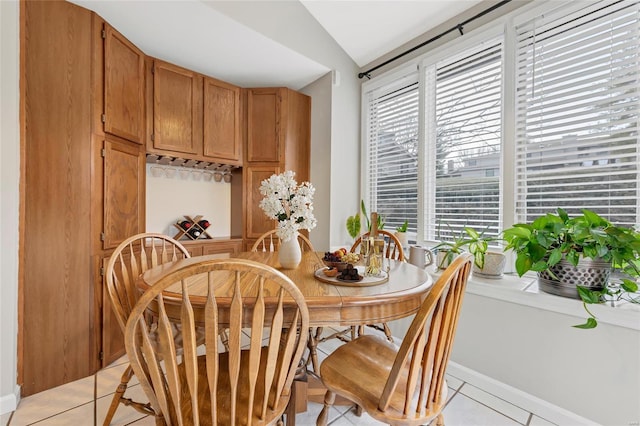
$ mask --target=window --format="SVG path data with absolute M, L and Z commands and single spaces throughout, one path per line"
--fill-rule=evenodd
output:
M 425 194 L 429 194 L 425 210 L 424 240 L 450 239 L 467 225 L 484 231 L 486 235 L 496 235 L 499 231 L 500 209 L 500 185 L 499 174 L 501 158 L 502 72 L 502 40 L 498 39 L 483 43 L 479 46 L 465 51 L 459 56 L 425 66 L 426 95 L 425 142 L 426 159 L 425 170 L 426 181 Z
M 580 8 L 569 13 L 564 9 L 538 17 L 517 27 L 517 108 L 516 209 L 518 220 L 527 222 L 559 206 L 563 207 L 571 214 L 579 213 L 583 208 L 588 208 L 619 224 L 631 225 L 638 222 L 638 177 L 639 149 L 638 126 L 640 91 L 639 71 L 640 49 L 638 3 L 618 2 L 611 4 L 600 2 L 593 6 Z
M 377 210 L 394 226 L 408 219 L 419 243 L 449 238 L 466 225 L 493 235 L 515 222 L 525 222 L 561 206 L 572 215 L 587 207 L 618 224 L 628 225 L 640 223 L 640 137 L 640 1 L 603 1 L 532 4 L 500 21 L 419 58 L 420 72 L 382 76 L 363 85 L 364 153 L 363 195 L 371 211 Z
M 369 211 L 378 211 L 385 219 L 385 228 L 393 230 L 408 220 L 408 233 L 415 233 L 417 228 L 418 198 L 418 98 L 417 71 L 407 76 L 366 94 L 365 102 L 367 110 L 366 134 L 368 142 L 366 152 L 365 167 L 368 184 L 365 199 L 370 207 Z

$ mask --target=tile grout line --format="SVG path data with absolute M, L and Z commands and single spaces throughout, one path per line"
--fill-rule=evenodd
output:
M 470 399 L 480 404 L 501 415 L 512 420 L 518 424 L 525 426 L 526 425 L 504 413 L 468 395 L 461 393 L 461 394 Z M 509 404 L 531 415 L 532 413 L 512 403 L 494 395 L 482 389 L 478 388 L 483 392 L 493 397 Z M 461 390 L 464 385 L 469 383 L 464 383 L 460 388 Z M 476 387 L 475 386 L 468 384 L 472 387 Z
M 97 374 L 98 376 L 97 371 L 94 375 L 94 387 L 93 404 L 94 402 L 93 409 L 93 414 L 94 426 L 97 426 Z

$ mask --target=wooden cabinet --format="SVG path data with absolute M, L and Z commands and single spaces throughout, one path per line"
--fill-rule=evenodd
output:
M 109 25 L 105 23 L 102 35 L 104 42 L 104 113 L 102 118 L 105 132 L 139 144 L 144 144 L 145 121 L 144 110 L 144 53 Z
M 268 219 L 258 204 L 263 197 L 259 190 L 261 182 L 276 173 L 291 170 L 296 173 L 298 183 L 309 180 L 310 144 L 310 125 L 311 103 L 309 97 L 287 88 L 260 88 L 247 90 L 247 140 L 245 162 L 243 170 L 244 196 L 244 229 L 245 247 L 265 232 L 275 228 L 275 221 Z
M 218 255 L 215 257 L 224 258 L 228 258 L 242 251 L 242 239 L 236 239 L 214 238 L 216 239 L 205 241 L 201 241 L 181 242 L 186 249 L 190 253 L 191 257 L 206 255 Z
M 99 258 L 101 259 L 98 276 L 96 278 L 97 290 L 101 296 L 102 303 L 99 304 L 97 311 L 101 314 L 100 318 L 102 326 L 100 343 L 101 351 L 100 357 L 102 369 L 116 361 L 125 354 L 124 341 L 124 336 L 110 301 L 106 286 L 106 277 L 105 273 L 109 257 Z M 125 258 L 129 257 L 127 253 L 122 254 Z
M 146 62 L 150 67 L 152 94 L 149 104 L 151 111 L 149 115 L 151 130 L 148 151 L 173 154 L 178 156 L 188 154 L 197 155 L 202 142 L 202 77 L 194 72 L 156 59 Z
M 23 54 L 21 65 L 21 99 L 25 106 L 21 113 L 25 124 L 23 131 L 23 181 L 21 190 L 20 263 L 22 278 L 19 289 L 19 378 L 23 397 L 90 375 L 94 372 L 91 333 L 93 319 L 92 266 L 90 256 L 91 206 L 92 198 L 90 188 L 92 173 L 91 155 L 92 17 L 90 12 L 68 2 L 22 2 L 20 6 L 23 17 L 21 32 Z
M 110 137 L 106 137 L 102 153 L 104 164 L 104 206 L 103 211 L 104 219 L 103 223 L 104 229 L 101 237 L 104 249 L 114 248 L 128 237 L 144 231 L 145 211 L 145 154 L 143 147 Z
M 203 155 L 215 161 L 240 165 L 242 148 L 240 106 L 240 88 L 215 79 L 206 77 L 204 81 L 203 143 Z
M 280 166 L 276 165 L 250 166 L 244 166 L 243 175 L 245 186 L 245 194 L 244 198 L 245 202 L 245 233 L 244 237 L 247 239 L 256 239 L 264 233 L 275 228 L 276 222 L 268 218 L 258 204 L 263 197 L 259 190 L 262 181 L 269 178 L 270 176 L 281 172 Z
M 144 75 L 140 73 L 140 52 L 94 13 L 69 2 L 21 2 L 23 14 L 21 32 L 23 55 L 21 65 L 21 97 L 24 101 L 24 189 L 21 194 L 24 211 L 21 217 L 21 258 L 19 268 L 25 274 L 20 288 L 19 327 L 20 351 L 18 365 L 22 395 L 26 396 L 91 375 L 101 366 L 100 353 L 104 353 L 104 335 L 112 335 L 111 324 L 104 315 L 110 313 L 110 307 L 105 309 L 100 265 L 106 254 L 105 248 L 115 247 L 125 237 L 144 230 L 145 211 L 144 206 L 144 132 Z
M 164 156 L 236 166 L 242 166 L 242 146 L 241 129 L 243 124 L 241 113 L 240 88 L 225 82 L 155 59 L 150 58 L 146 60 L 147 72 L 147 131 L 150 135 L 147 144 L 147 152 Z
M 285 134 L 286 110 L 281 107 L 283 102 L 282 95 L 283 89 L 277 88 L 262 88 L 258 89 L 249 89 L 247 96 L 247 162 L 280 162 L 284 157 L 283 143 Z

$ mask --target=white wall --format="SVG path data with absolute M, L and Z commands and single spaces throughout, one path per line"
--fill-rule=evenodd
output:
M 149 171 L 152 166 L 148 164 L 146 170 L 146 231 L 162 233 L 173 237 L 178 231 L 172 224 L 184 219 L 184 214 L 193 217 L 199 215 L 208 220 L 211 224 L 206 233 L 213 237 L 231 237 L 230 222 L 231 184 L 223 182 L 206 181 L 201 178 L 197 180 L 190 174 L 183 177 L 180 173 L 183 169 L 176 167 L 164 166 L 163 171 L 168 169 L 176 172 L 171 178 L 165 175 L 155 176 Z
M 333 82 L 331 86 L 321 78 L 321 83 L 306 86 L 312 96 L 312 129 L 327 122 L 315 114 L 315 96 L 328 96 L 319 92 L 323 90 L 331 91 L 330 156 L 325 153 L 318 155 L 318 149 L 326 146 L 326 134 L 320 135 L 315 132 L 312 136 L 312 154 L 311 158 L 312 180 L 315 175 L 325 181 L 317 188 L 316 199 L 326 203 L 320 206 L 318 201 L 314 201 L 314 208 L 328 212 L 328 217 L 323 214 L 323 221 L 311 234 L 329 233 L 329 246 L 350 246 L 352 241 L 346 230 L 346 219 L 358 211 L 360 200 L 360 104 L 361 81 L 357 77 L 359 70 L 357 66 L 300 2 L 222 1 L 209 3 L 210 6 L 278 42 L 333 70 Z M 321 175 L 320 168 L 331 174 L 329 186 L 325 188 L 326 178 Z M 319 237 L 319 249 L 324 246 L 325 236 Z M 321 136 L 321 140 L 313 139 Z
M 0 241 L 0 343 L 0 408 L 0 414 L 9 412 L 15 409 L 20 394 L 17 384 L 17 303 L 18 269 L 19 177 L 20 161 L 19 124 L 19 14 L 18 2 L 13 0 L 0 1 L 0 50 L 1 54 L 0 71 L 0 147 L 1 199 L 0 220 L 2 237 Z
M 310 179 L 316 190 L 314 198 L 314 214 L 318 223 L 315 229 L 310 232 L 310 238 L 315 250 L 326 251 L 330 248 L 330 211 L 331 201 L 330 196 L 331 168 L 323 166 L 331 162 L 331 124 L 332 86 L 332 72 L 327 74 L 299 91 L 312 98 L 311 119 L 311 152 Z
M 474 294 L 466 293 L 452 355 L 452 361 L 584 417 L 604 425 L 626 425 L 637 424 L 640 419 L 640 405 L 637 400 L 640 393 L 640 330 L 600 322 L 597 328 L 589 330 L 576 329 L 571 326 L 584 322 L 585 314 L 569 315 Z

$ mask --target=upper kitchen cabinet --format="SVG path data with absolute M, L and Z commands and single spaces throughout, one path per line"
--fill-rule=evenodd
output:
M 310 130 L 311 102 L 310 97 L 287 88 L 259 88 L 246 90 L 247 141 L 245 163 L 243 170 L 243 209 L 244 237 L 247 248 L 262 234 L 274 228 L 275 221 L 269 220 L 259 206 L 259 202 L 262 198 L 259 189 L 262 181 L 269 178 L 272 174 L 290 170 L 294 171 L 298 182 L 308 181 L 310 176 Z
M 284 151 L 281 146 L 284 139 L 285 130 L 283 125 L 286 121 L 286 109 L 283 110 L 283 89 L 277 88 L 260 88 L 256 89 L 249 89 L 247 93 L 247 162 L 280 162 L 284 157 Z
M 203 144 L 203 155 L 209 159 L 228 164 L 241 165 L 241 154 L 242 150 L 240 104 L 240 88 L 216 79 L 205 77 L 204 82 Z
M 104 112 L 102 118 L 105 132 L 143 145 L 145 127 L 144 118 L 144 53 L 109 25 L 105 23 L 102 33 L 104 44 Z
M 311 101 L 308 96 L 287 88 L 258 88 L 247 90 L 247 155 L 246 160 L 251 163 L 278 163 L 282 168 L 296 171 L 298 180 L 308 180 L 309 176 Z
M 149 140 L 147 147 L 147 152 L 192 158 L 198 155 L 202 144 L 202 76 L 192 71 L 155 59 L 149 59 L 148 63 L 151 83 L 147 85 L 150 89 L 147 98 L 150 111 L 148 112 Z

